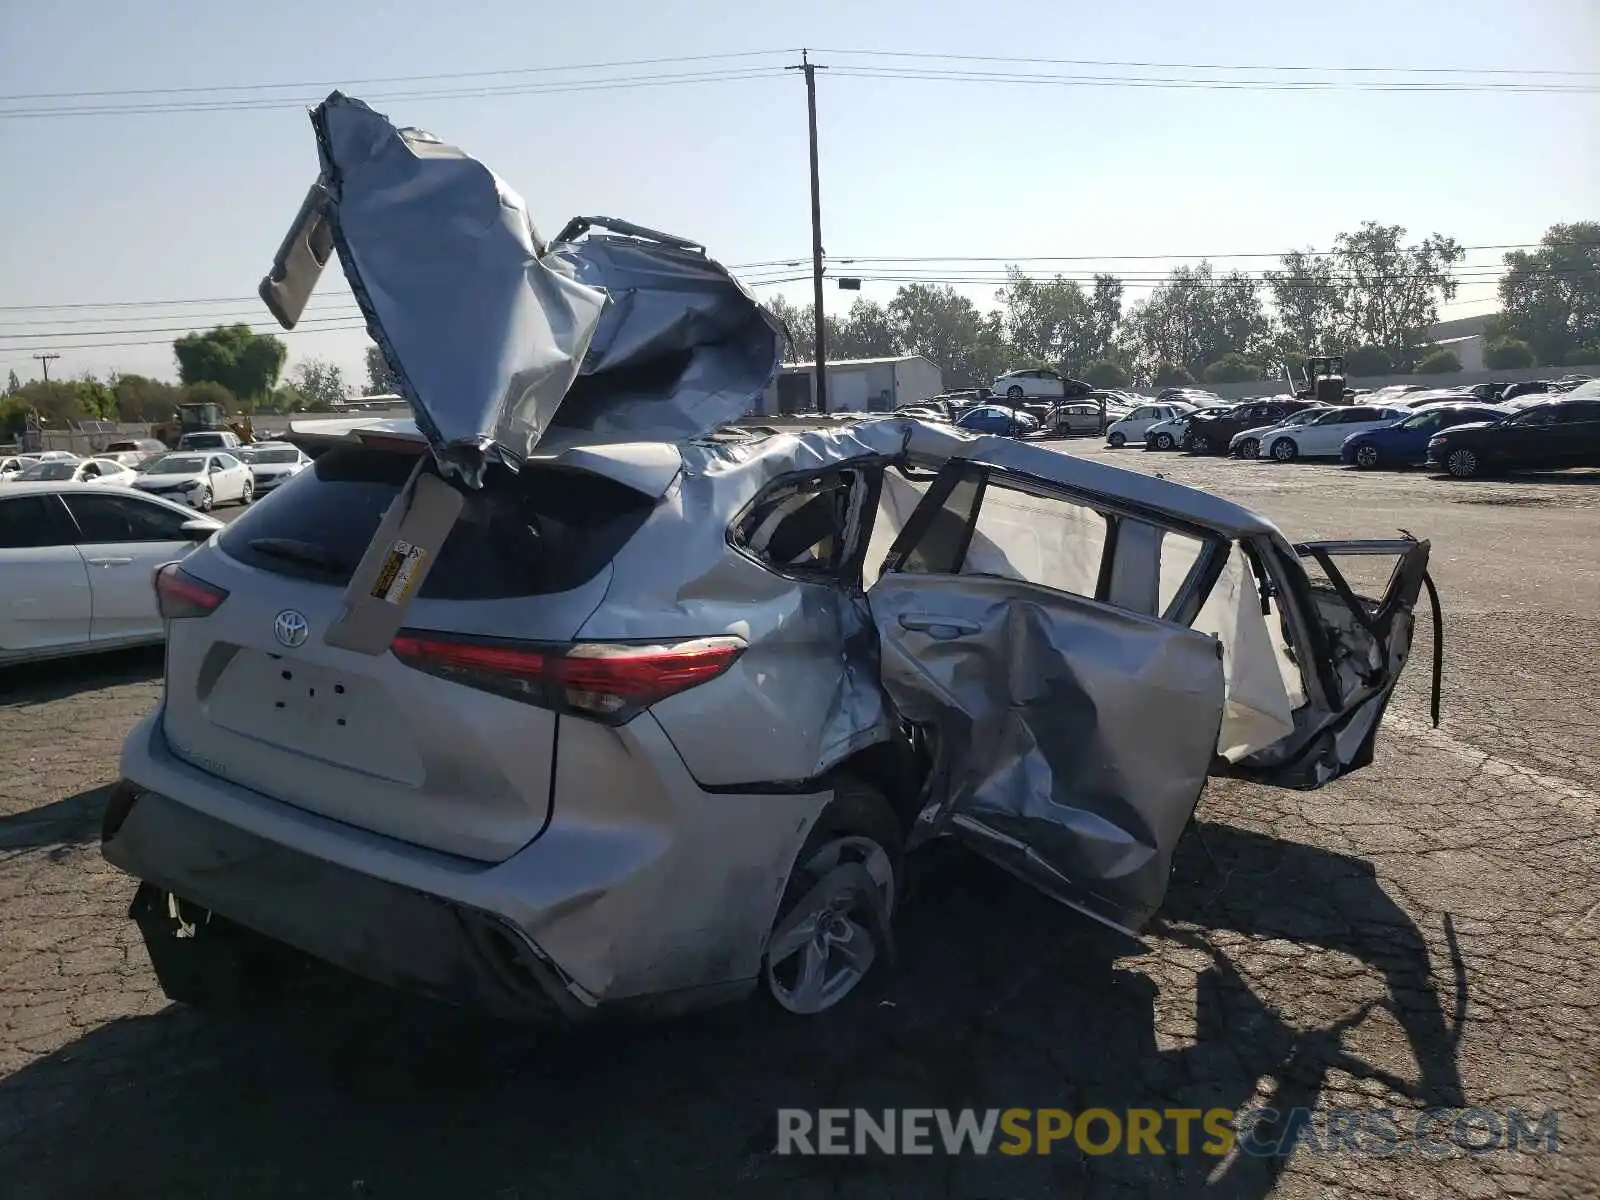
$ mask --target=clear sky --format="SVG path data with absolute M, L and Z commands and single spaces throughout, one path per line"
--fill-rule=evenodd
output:
M 1588 0 L 1349 0 L 1340 6 L 1240 0 L 1124 0 L 1120 3 L 912 0 L 568 5 L 547 7 L 509 0 L 220 3 L 0 0 L 0 111 L 66 106 L 272 102 L 268 108 L 59 117 L 0 116 L 0 369 L 38 377 L 32 354 L 56 348 L 55 377 L 119 369 L 175 378 L 168 330 L 267 317 L 250 297 L 317 166 L 303 106 L 339 81 L 400 123 L 424 127 L 483 159 L 524 195 L 547 235 L 575 214 L 609 214 L 698 239 L 726 264 L 806 259 L 810 246 L 804 92 L 799 78 L 773 71 L 717 82 L 409 99 L 376 96 L 707 71 L 758 71 L 797 59 L 793 53 L 612 69 L 359 85 L 358 80 L 507 71 L 640 59 L 820 47 L 819 102 L 825 242 L 830 256 L 1218 256 L 1220 266 L 1271 266 L 1219 256 L 1318 247 L 1367 218 L 1480 244 L 1534 243 L 1551 222 L 1600 218 L 1600 96 L 1593 92 L 1278 90 L 1037 85 L 850 76 L 844 65 L 1158 78 L 1443 79 L 1334 73 L 1337 67 L 1600 72 L 1600 2 Z M 358 381 L 365 334 L 341 326 L 350 310 L 342 279 L 328 278 L 312 315 L 336 328 L 290 335 L 291 362 L 307 354 L 334 358 Z M 1020 58 L 1311 67 L 1294 75 L 1025 63 Z M 993 56 L 993 61 L 851 58 L 844 49 Z M 1492 282 L 1468 284 L 1447 317 L 1492 308 Z M 1159 271 L 1170 262 L 1074 262 L 1063 270 Z M 37 99 L 40 93 L 199 89 L 178 94 Z M 1600 74 L 1565 79 L 1518 74 L 1492 77 L 1504 83 L 1600 84 Z M 164 306 L 42 309 L 36 306 L 156 301 Z M 218 93 L 219 86 L 287 82 L 310 86 Z M 759 287 L 805 301 L 809 283 Z M 868 284 L 863 294 L 887 302 L 895 283 Z M 853 294 L 829 290 L 829 307 L 846 308 Z M 988 284 L 969 289 L 980 305 L 993 303 Z M 1470 254 L 1469 265 L 1498 264 L 1488 251 Z M 754 269 L 753 280 L 801 272 Z

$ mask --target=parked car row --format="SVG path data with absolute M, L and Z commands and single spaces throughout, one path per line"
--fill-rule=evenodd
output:
M 303 469 L 311 460 L 296 447 L 287 443 L 264 443 L 227 452 L 172 452 L 144 458 L 133 467 L 109 455 L 82 458 L 65 451 L 52 451 L 36 456 L 9 456 L 0 460 L 0 483 L 92 483 L 125 486 L 171 499 L 203 512 L 217 504 L 232 502 L 247 504 Z M 123 456 L 136 451 L 120 451 Z
M 1147 450 L 1172 450 L 1289 462 L 1307 458 L 1336 459 L 1360 469 L 1394 468 L 1430 464 L 1461 479 L 1516 468 L 1600 467 L 1600 381 L 1588 381 L 1557 395 L 1534 393 L 1533 403 L 1487 403 L 1461 391 L 1387 392 L 1389 402 L 1323 406 L 1290 396 L 1163 415 L 1172 405 L 1147 405 L 1109 428 L 1107 443 L 1116 448 L 1141 439 Z

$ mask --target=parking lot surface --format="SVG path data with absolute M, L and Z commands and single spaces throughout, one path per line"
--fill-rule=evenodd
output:
M 1311 794 L 1213 781 L 1178 856 L 1172 889 L 1142 951 L 961 853 L 934 852 L 913 874 L 895 968 L 839 1012 L 807 1025 L 749 1006 L 674 1024 L 557 1034 L 504 1028 L 329 976 L 273 1017 L 247 1024 L 204 1018 L 164 1003 L 126 911 L 133 884 L 99 858 L 97 820 L 124 733 L 159 699 L 159 651 L 0 673 L 0 1188 L 9 1196 L 748 1197 L 999 1197 L 1183 1195 L 1325 1197 L 1595 1196 L 1600 1193 L 1600 722 L 1600 474 L 1573 473 L 1475 484 L 1308 464 L 1231 463 L 1070 444 L 1067 450 L 1209 488 L 1272 516 L 1290 537 L 1387 537 L 1400 527 L 1432 540 L 1447 634 L 1443 728 L 1428 723 L 1427 615 L 1372 767 Z M 1355 1152 L 1309 1132 L 1291 1155 L 1090 1155 L 1064 1140 L 1049 1155 L 808 1158 L 773 1155 L 778 1108 L 951 1108 L 1395 1110 L 1403 1129 L 1425 1108 L 1558 1111 L 1557 1151 L 1469 1153 L 1402 1144 L 1389 1156 Z

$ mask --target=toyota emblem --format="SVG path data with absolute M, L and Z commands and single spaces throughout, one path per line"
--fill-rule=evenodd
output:
M 274 636 L 279 643 L 288 648 L 297 648 L 305 643 L 309 634 L 309 622 L 303 614 L 295 610 L 287 609 L 280 612 L 274 620 Z

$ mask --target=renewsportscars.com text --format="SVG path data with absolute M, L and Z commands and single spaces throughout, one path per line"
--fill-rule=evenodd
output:
M 1410 1111 L 1296 1108 L 1281 1112 L 1265 1106 L 1236 1112 L 1221 1107 L 1112 1110 L 1094 1107 L 1077 1112 L 1057 1108 L 867 1110 L 863 1109 L 779 1109 L 776 1153 L 788 1155 L 1046 1154 L 1074 1149 L 1088 1155 L 1206 1155 L 1220 1158 L 1236 1151 L 1258 1158 L 1305 1153 L 1387 1157 L 1401 1153 L 1437 1157 L 1463 1154 L 1555 1152 L 1560 1148 L 1557 1112 L 1533 1113 L 1477 1108 Z

